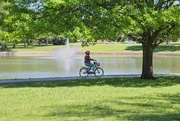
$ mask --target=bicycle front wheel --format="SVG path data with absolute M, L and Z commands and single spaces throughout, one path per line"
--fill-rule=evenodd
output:
M 94 72 L 95 72 L 95 76 L 98 78 L 101 78 L 104 74 L 104 70 L 102 68 L 98 67 L 99 68 L 96 68 Z
M 82 78 L 86 78 L 88 75 L 88 68 L 81 68 L 79 71 L 79 76 Z

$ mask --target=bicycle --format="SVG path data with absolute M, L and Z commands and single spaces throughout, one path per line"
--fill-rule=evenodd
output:
M 94 74 L 97 78 L 101 78 L 104 74 L 104 70 L 100 67 L 100 63 L 95 60 L 94 60 L 93 64 L 95 65 L 94 71 L 88 70 L 90 69 L 86 66 L 82 66 L 80 70 L 79 69 L 79 74 L 81 78 L 85 78 L 90 74 Z

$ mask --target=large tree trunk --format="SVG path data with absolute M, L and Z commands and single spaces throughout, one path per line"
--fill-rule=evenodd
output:
M 142 44 L 143 50 L 143 58 L 142 69 L 142 73 L 140 78 L 145 79 L 154 79 L 153 74 L 153 46 L 152 48 L 151 44 L 150 44 L 144 43 L 146 44 Z

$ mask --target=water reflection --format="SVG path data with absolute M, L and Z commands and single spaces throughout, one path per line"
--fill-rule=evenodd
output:
M 154 72 L 156 73 L 160 73 L 164 74 L 165 72 L 165 74 L 174 73 L 180 73 L 180 61 L 179 63 L 180 57 L 176 56 L 171 57 L 167 56 L 161 57 L 155 56 L 154 59 Z
M 69 59 L 65 59 L 57 57 L 27 57 L 7 56 L 8 57 L 3 56 L 5 57 L 0 57 L 0 79 L 4 79 L 25 78 L 40 78 L 55 77 L 74 76 L 78 76 L 78 71 L 79 73 L 80 66 L 83 66 L 83 57 L 80 56 Z M 97 60 L 101 62 L 101 66 L 104 70 L 105 71 L 105 75 L 114 75 L 119 74 L 117 75 L 126 74 L 141 74 L 142 68 L 142 57 L 126 57 L 122 56 L 124 57 L 101 58 L 96 58 Z M 180 69 L 180 65 L 179 61 L 180 57 L 161 57 L 155 56 L 154 59 L 154 74 L 161 74 L 178 73 L 180 72 L 179 67 Z

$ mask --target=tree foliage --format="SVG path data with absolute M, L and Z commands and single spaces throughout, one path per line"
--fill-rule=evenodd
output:
M 22 41 L 32 40 L 39 37 L 41 35 L 50 35 L 54 34 L 67 36 L 70 40 L 74 41 L 77 39 L 83 40 L 96 39 L 102 39 L 107 38 L 115 40 L 120 33 L 123 33 L 134 39 L 136 41 L 142 43 L 143 55 L 142 73 L 141 77 L 146 79 L 153 78 L 153 50 L 160 44 L 168 39 L 176 38 L 179 34 L 180 29 L 180 4 L 179 0 L 1 0 L 5 2 L 0 6 L 0 11 L 1 40 L 17 42 Z
M 154 48 L 158 47 L 158 45 L 165 41 L 170 35 L 177 34 L 177 31 L 179 31 L 180 23 L 180 2 L 176 0 L 154 0 L 156 1 L 150 0 L 123 0 L 119 1 L 113 0 L 95 0 L 91 1 L 87 0 L 83 5 L 83 7 L 80 7 L 80 11 L 84 11 L 87 13 L 88 17 L 85 18 L 84 23 L 92 30 L 101 35 L 100 32 L 104 32 L 106 36 L 108 35 L 113 36 L 116 32 L 120 31 L 128 35 L 135 40 L 142 43 L 143 53 L 143 58 L 142 73 L 141 78 L 149 79 L 153 78 L 153 52 Z

